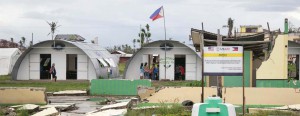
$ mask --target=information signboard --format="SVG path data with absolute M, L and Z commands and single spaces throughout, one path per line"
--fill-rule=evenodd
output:
M 208 47 L 204 47 L 204 62 L 203 60 L 204 66 L 204 75 L 207 76 L 242 76 L 243 74 L 243 47 L 241 46 L 210 46 Z

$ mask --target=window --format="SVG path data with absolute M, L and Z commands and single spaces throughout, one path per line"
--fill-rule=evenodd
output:
M 105 66 L 103 67 L 105 67 L 109 66 L 107 62 L 105 62 L 105 60 L 101 58 L 97 58 L 99 62 L 101 67 Z

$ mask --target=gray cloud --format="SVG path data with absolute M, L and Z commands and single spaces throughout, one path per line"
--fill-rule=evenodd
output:
M 254 11 L 271 12 L 284 12 L 293 11 L 300 7 L 300 0 L 252 0 L 251 2 L 247 2 L 239 4 L 237 7 L 242 7 L 246 9 L 244 10 L 250 11 Z
M 253 0 L 249 1 L 233 0 L 212 0 L 208 1 L 204 0 L 121 0 L 91 0 L 87 1 L 83 0 L 25 0 L 21 1 L 17 0 L 11 0 L 7 1 L 0 1 L 0 17 L 5 17 L 0 19 L 0 38 L 11 38 L 9 37 L 19 38 L 23 36 L 29 39 L 32 32 L 35 36 L 35 42 L 42 41 L 48 39 L 49 27 L 45 21 L 58 21 L 61 26 L 56 33 L 74 33 L 82 35 L 89 41 L 99 35 L 100 44 L 104 46 L 127 44 L 132 45 L 132 39 L 137 38 L 137 34 L 141 25 L 149 24 L 151 28 L 152 38 L 154 40 L 164 39 L 163 19 L 159 19 L 153 22 L 148 17 L 158 8 L 163 5 L 165 9 L 167 32 L 167 38 L 172 38 L 179 41 L 188 41 L 188 36 L 190 33 L 190 28 L 201 28 L 201 22 L 204 22 L 204 27 L 206 31 L 216 32 L 219 28 L 222 32 L 226 32 L 226 28 L 222 28 L 222 25 L 225 25 L 228 18 L 231 17 L 235 20 L 235 26 L 253 24 L 251 25 L 259 24 L 264 26 L 268 21 L 272 28 L 276 29 L 282 27 L 284 18 L 288 16 L 280 12 L 285 12 L 292 11 L 299 6 L 299 2 L 295 0 L 279 1 L 281 0 Z M 299 20 L 293 19 L 295 25 L 299 24 Z

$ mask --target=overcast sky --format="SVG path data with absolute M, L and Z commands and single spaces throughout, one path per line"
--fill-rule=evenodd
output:
M 167 32 L 167 38 L 173 38 L 173 40 L 184 41 L 190 43 L 188 38 L 191 28 L 197 28 L 201 29 L 201 22 L 204 22 L 204 27 L 206 31 L 217 32 L 217 29 L 221 29 L 221 33 L 225 33 L 227 29 L 221 27 L 226 24 L 229 17 L 234 18 L 234 26 L 238 28 L 241 25 L 261 25 L 266 29 L 268 21 L 271 29 L 283 28 L 284 18 L 288 18 L 295 26 L 300 27 L 300 0 L 0 0 L 0 39 L 5 39 L 14 38 L 18 41 L 23 36 L 28 39 L 31 39 L 31 33 L 34 33 L 34 43 L 41 41 L 47 40 L 52 37 L 47 35 L 50 31 L 49 25 L 45 21 L 56 21 L 61 25 L 58 29 L 57 34 L 78 34 L 86 38 L 88 43 L 94 38 L 99 36 L 99 44 L 104 47 L 116 45 L 127 44 L 132 45 L 132 40 L 138 36 L 140 25 L 144 26 L 149 23 L 152 35 L 151 40 L 164 40 L 163 19 L 159 19 L 152 22 L 149 18 L 152 13 L 161 6 L 164 6 Z

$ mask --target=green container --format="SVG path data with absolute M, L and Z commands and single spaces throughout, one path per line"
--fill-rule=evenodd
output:
M 93 95 L 126 95 L 133 96 L 137 95 L 137 88 L 138 86 L 142 86 L 151 87 L 151 80 L 119 80 L 101 79 L 93 79 L 92 81 L 91 79 L 90 94 Z
M 193 105 L 192 114 L 192 116 L 236 116 L 235 107 L 231 104 L 226 104 L 222 103 L 222 102 L 221 98 L 217 97 L 210 97 L 204 101 L 206 102 L 204 103 L 198 103 Z

